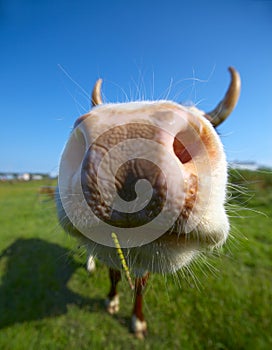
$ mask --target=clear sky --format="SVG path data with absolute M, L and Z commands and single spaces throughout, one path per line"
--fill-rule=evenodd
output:
M 59 157 L 75 119 L 90 109 L 89 95 L 98 76 L 103 78 L 103 95 L 107 102 L 126 101 L 127 96 L 133 99 L 145 98 L 150 99 L 168 98 L 179 102 L 196 103 L 200 109 L 210 111 L 223 96 L 229 83 L 228 66 L 232 65 L 240 72 L 242 80 L 242 92 L 238 106 L 230 117 L 219 129 L 227 154 L 228 160 L 255 161 L 260 164 L 272 166 L 272 1 L 225 1 L 139 0 L 135 1 L 111 0 L 51 0 L 0 0 L 0 171 L 57 172 Z

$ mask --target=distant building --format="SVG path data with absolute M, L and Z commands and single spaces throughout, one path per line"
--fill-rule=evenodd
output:
M 23 181 L 40 180 L 47 179 L 51 178 L 49 174 L 47 173 L 27 173 L 29 172 L 19 173 L 1 172 L 0 173 L 0 181 L 10 181 L 14 180 Z
M 0 176 L 0 181 L 4 182 L 7 181 L 13 181 L 15 178 L 16 177 L 12 174 L 5 173 L 1 173 Z
M 24 181 L 28 181 L 32 178 L 31 177 L 29 173 L 22 173 L 23 174 L 19 174 L 17 177 L 18 180 Z
M 40 174 L 32 174 L 31 177 L 32 180 L 42 180 L 43 178 L 44 177 Z
M 260 166 L 255 162 L 251 161 L 233 161 L 228 163 L 230 167 L 234 169 L 247 170 L 255 171 L 259 169 Z

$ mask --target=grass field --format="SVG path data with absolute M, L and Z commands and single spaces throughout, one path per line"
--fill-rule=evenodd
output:
M 106 267 L 98 263 L 97 272 L 89 276 L 85 269 L 85 255 L 73 239 L 66 236 L 58 226 L 53 202 L 38 194 L 38 189 L 43 183 L 39 182 L 19 183 L 0 183 L 0 349 L 24 350 L 37 349 L 89 349 L 255 349 L 272 349 L 272 175 L 268 173 L 243 172 L 239 175 L 232 171 L 231 178 L 233 183 L 244 186 L 244 191 L 237 190 L 236 186 L 232 187 L 229 213 L 233 228 L 231 237 L 219 256 L 209 256 L 205 261 L 192 266 L 193 275 L 185 271 L 184 276 L 168 277 L 153 275 L 146 291 L 145 300 L 145 312 L 149 328 L 147 339 L 143 342 L 135 339 L 128 331 L 132 302 L 132 294 L 125 279 L 120 285 L 121 309 L 117 316 L 111 317 L 104 311 L 103 300 L 108 291 L 109 285 Z

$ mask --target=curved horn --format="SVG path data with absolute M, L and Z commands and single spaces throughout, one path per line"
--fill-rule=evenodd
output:
M 241 83 L 240 76 L 238 72 L 232 67 L 228 67 L 229 71 L 231 75 L 231 81 L 228 89 L 222 101 L 217 105 L 215 109 L 208 113 L 206 113 L 206 118 L 211 122 L 214 127 L 216 127 L 219 125 L 228 117 L 235 107 L 238 101 L 240 95 Z
M 101 95 L 101 91 L 102 79 L 98 79 L 96 82 L 92 92 L 92 99 L 91 97 L 92 102 L 92 106 L 96 106 L 101 104 L 103 103 Z

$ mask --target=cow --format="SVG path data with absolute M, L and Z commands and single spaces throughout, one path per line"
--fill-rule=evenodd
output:
M 89 256 L 88 266 L 90 271 L 95 268 L 94 258 L 98 258 L 108 266 L 111 286 L 106 301 L 106 309 L 111 315 L 119 311 L 119 300 L 117 285 L 121 278 L 121 269 L 126 266 L 126 271 L 135 277 L 134 290 L 135 298 L 131 321 L 131 331 L 139 338 L 144 338 L 147 331 L 147 325 L 142 308 L 143 293 L 150 273 L 174 273 L 189 264 L 203 252 L 220 247 L 225 243 L 229 232 L 229 222 L 225 209 L 227 177 L 227 165 L 225 153 L 216 129 L 231 113 L 239 99 L 241 82 L 239 73 L 230 66 L 231 82 L 223 99 L 212 111 L 207 113 L 192 106 L 186 107 L 170 100 L 148 101 L 137 101 L 122 103 L 103 103 L 101 92 L 101 78 L 96 82 L 92 94 L 92 107 L 90 111 L 77 119 L 62 154 L 60 162 L 57 197 L 57 207 L 59 222 L 66 232 L 76 237 L 85 246 Z
M 49 199 L 54 200 L 55 198 L 56 187 L 54 186 L 41 186 L 38 190 L 38 194 L 41 195 L 46 195 Z

